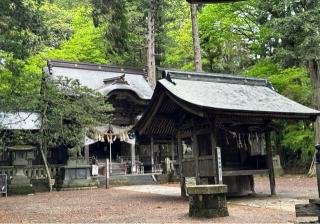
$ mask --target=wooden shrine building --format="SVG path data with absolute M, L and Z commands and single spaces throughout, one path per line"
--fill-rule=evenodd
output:
M 254 191 L 253 174 L 269 174 L 270 180 L 271 193 L 275 195 L 275 181 L 272 160 L 272 148 L 270 134 L 275 128 L 273 121 L 277 119 L 310 120 L 314 121 L 320 112 L 309 108 L 293 101 L 277 93 L 266 79 L 248 78 L 228 75 L 188 72 L 172 70 L 163 70 L 162 75 L 163 79 L 158 81 L 149 106 L 134 128 L 141 137 L 153 139 L 174 139 L 178 144 L 179 169 L 181 180 L 181 193 L 185 196 L 185 177 L 196 177 L 196 184 L 211 184 L 223 182 L 228 185 L 230 194 L 246 194 Z M 222 162 L 222 173 L 219 165 L 218 161 Z
M 89 157 L 94 156 L 101 164 L 105 164 L 105 160 L 111 156 L 114 165 L 121 165 L 117 163 L 129 164 L 131 171 L 136 172 L 136 166 L 135 161 L 140 159 L 136 154 L 135 139 L 129 139 L 129 132 L 132 127 L 137 121 L 145 109 L 152 95 L 153 91 L 148 82 L 145 70 L 136 68 L 117 66 L 85 63 L 56 60 L 49 60 L 46 70 L 51 78 L 65 77 L 69 79 L 78 80 L 81 85 L 92 89 L 104 95 L 107 101 L 112 104 L 113 108 L 111 124 L 95 128 L 99 134 L 99 141 L 94 141 L 90 146 L 85 148 L 85 156 L 89 161 Z M 112 153 L 109 153 L 110 148 L 105 135 L 111 126 L 117 137 L 112 144 Z M 149 155 L 147 162 L 151 161 Z

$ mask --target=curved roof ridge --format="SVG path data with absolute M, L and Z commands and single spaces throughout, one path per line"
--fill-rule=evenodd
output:
M 253 85 L 260 86 L 266 86 L 272 88 L 272 86 L 268 81 L 267 79 L 249 77 L 245 77 L 238 75 L 234 75 L 218 73 L 197 72 L 189 71 L 182 71 L 171 69 L 161 69 L 161 68 L 158 70 L 162 71 L 162 78 L 164 78 L 168 80 L 177 79 L 189 80 L 198 81 L 213 82 L 217 82 L 235 84 Z

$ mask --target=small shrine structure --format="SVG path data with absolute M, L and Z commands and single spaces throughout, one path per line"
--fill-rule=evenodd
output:
M 275 120 L 282 119 L 315 121 L 320 112 L 293 101 L 277 93 L 266 79 L 260 79 L 228 75 L 169 70 L 162 70 L 162 79 L 158 81 L 149 106 L 134 128 L 142 139 L 150 138 L 151 152 L 153 148 L 153 142 L 159 139 L 169 142 L 177 142 L 180 179 L 182 196 L 186 195 L 185 188 L 185 177 L 196 177 L 196 184 L 224 184 L 228 185 L 229 194 L 242 195 L 254 192 L 254 182 L 253 175 L 260 174 L 269 174 L 271 195 L 276 194 L 274 171 L 272 157 L 271 132 L 275 130 Z
M 104 164 L 107 158 L 111 160 L 112 167 L 111 168 L 114 174 L 125 174 L 126 172 L 135 173 L 140 172 L 140 164 L 148 165 L 150 162 L 150 155 L 145 155 L 143 150 L 137 152 L 134 133 L 129 132 L 142 114 L 151 98 L 153 91 L 148 82 L 145 70 L 131 67 L 114 66 L 110 65 L 94 64 L 56 60 L 49 60 L 47 66 L 46 71 L 51 78 L 55 79 L 60 77 L 64 77 L 69 79 L 78 80 L 80 84 L 96 91 L 105 96 L 106 101 L 110 102 L 113 107 L 111 124 L 107 124 L 95 128 L 98 138 L 93 141 L 87 141 L 84 153 L 87 163 L 92 158 L 100 164 Z M 111 130 L 115 137 L 112 137 L 112 144 L 108 144 L 108 134 Z

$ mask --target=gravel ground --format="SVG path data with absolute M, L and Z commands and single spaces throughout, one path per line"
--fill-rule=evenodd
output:
M 22 223 L 39 222 L 67 222 L 80 223 L 97 222 L 126 223 L 130 222 L 137 223 L 166 223 L 171 222 L 182 223 L 202 223 L 206 222 L 225 223 L 284 223 L 302 221 L 296 219 L 292 211 L 279 208 L 264 206 L 263 202 L 270 200 L 282 201 L 289 200 L 296 200 L 301 201 L 313 198 L 317 195 L 316 184 L 315 178 L 309 178 L 297 176 L 287 176 L 276 179 L 278 196 L 274 198 L 267 197 L 269 190 L 268 179 L 260 177 L 256 178 L 256 191 L 260 195 L 257 197 L 230 199 L 228 205 L 230 217 L 211 219 L 196 219 L 188 217 L 188 201 L 179 197 L 131 191 L 129 190 L 111 189 L 107 190 L 102 188 L 93 190 L 71 191 L 44 193 L 39 193 L 29 196 L 17 196 L 5 198 L 0 198 L 0 222 L 18 222 Z M 166 187 L 177 187 L 177 185 L 166 185 Z M 263 201 L 260 204 L 256 205 L 256 201 Z

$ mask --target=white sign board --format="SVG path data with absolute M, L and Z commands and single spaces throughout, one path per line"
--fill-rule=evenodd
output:
M 98 172 L 99 168 L 98 165 L 92 165 L 92 176 L 98 176 Z
M 222 176 L 222 168 L 221 153 L 221 148 L 219 147 L 215 148 L 217 149 L 217 158 L 218 172 L 219 184 L 222 184 L 223 183 Z

